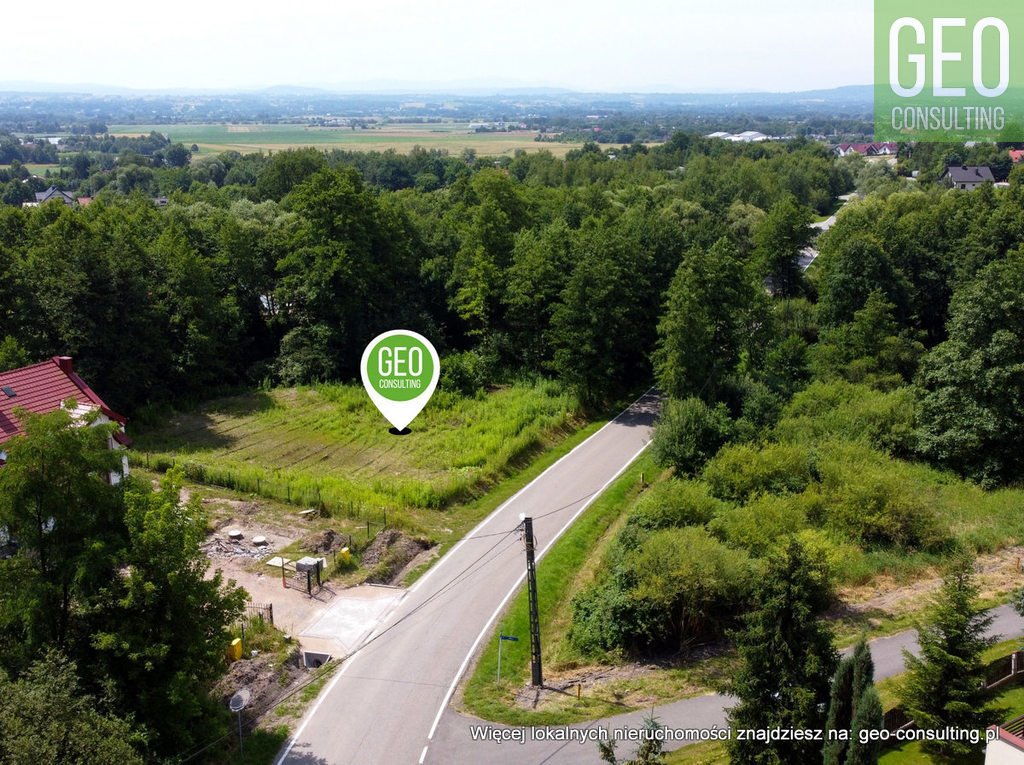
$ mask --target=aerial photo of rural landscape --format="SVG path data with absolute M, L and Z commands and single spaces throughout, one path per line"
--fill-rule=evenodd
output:
M 332 5 L 316 0 L 270 14 L 189 0 L 153 8 L 116 0 L 102 7 L 59 2 L 43 16 L 29 4 L 10 8 L 0 67 L 0 765 L 725 765 L 1024 765 L 1024 136 L 1012 106 L 998 132 L 890 130 L 887 98 L 907 98 L 905 116 L 933 114 L 912 99 L 963 74 L 964 98 L 1002 96 L 990 83 L 1016 58 L 981 59 L 983 48 L 1018 39 L 1013 9 L 893 0 L 830 6 L 799 0 L 702 8 L 644 0 L 629 7 L 577 3 Z

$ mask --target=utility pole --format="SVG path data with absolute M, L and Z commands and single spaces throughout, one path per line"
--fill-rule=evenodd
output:
M 532 517 L 524 517 L 523 521 L 526 555 L 530 626 L 530 641 L 532 680 L 531 684 L 535 687 L 543 686 L 539 621 L 535 561 L 533 522 Z

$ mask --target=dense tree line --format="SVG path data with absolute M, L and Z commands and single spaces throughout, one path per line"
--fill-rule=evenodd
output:
M 556 374 L 591 403 L 599 403 L 646 382 L 664 294 L 681 264 L 714 275 L 720 247 L 734 253 L 738 266 L 758 248 L 754 232 L 763 209 L 779 204 L 821 206 L 849 185 L 849 178 L 815 145 L 740 146 L 681 135 L 662 148 L 614 159 L 596 150 L 562 162 L 543 152 L 495 162 L 417 151 L 405 157 L 391 153 L 364 155 L 297 150 L 268 155 L 228 155 L 178 168 L 130 164 L 123 152 L 115 168 L 92 172 L 79 187 L 97 197 L 88 208 L 0 209 L 0 338 L 13 337 L 31 359 L 58 352 L 76 356 L 85 374 L 118 406 L 133 411 L 146 404 L 194 399 L 230 385 L 353 378 L 363 344 L 377 332 L 402 324 L 421 331 L 477 371 L 470 383 L 477 386 L 524 373 Z M 171 205 L 161 211 L 145 197 L 174 188 Z

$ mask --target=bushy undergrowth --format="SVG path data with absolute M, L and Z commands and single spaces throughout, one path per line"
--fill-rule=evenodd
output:
M 815 382 L 794 396 L 766 441 L 726 444 L 695 478 L 669 477 L 644 492 L 629 510 L 627 520 L 605 557 L 600 577 L 576 596 L 570 640 L 581 653 L 595 655 L 676 650 L 690 643 L 719 636 L 750 603 L 753 582 L 765 559 L 794 536 L 837 584 L 864 584 L 882 573 L 901 578 L 934 564 L 957 547 L 984 553 L 1024 539 L 1024 490 L 990 491 L 932 467 L 898 458 L 912 449 L 913 399 L 907 387 L 889 390 L 843 381 Z

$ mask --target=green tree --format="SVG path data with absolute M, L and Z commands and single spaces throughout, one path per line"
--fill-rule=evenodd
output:
M 923 390 L 920 405 L 920 449 L 935 462 L 981 481 L 992 483 L 1019 480 L 1024 473 L 1024 453 L 1019 447 L 1024 438 L 1024 252 L 1017 251 L 983 269 L 976 279 L 954 296 L 948 340 L 935 348 L 924 360 L 917 382 Z
M 119 468 L 117 456 L 107 448 L 109 427 L 79 427 L 68 410 L 62 409 L 46 415 L 21 414 L 25 435 L 13 438 L 4 445 L 8 460 L 0 472 L 0 526 L 6 526 L 20 544 L 16 556 L 0 562 L 0 665 L 18 672 L 46 645 L 69 651 L 80 634 L 77 627 L 92 597 L 114 576 L 116 552 L 123 540 L 119 490 L 108 482 L 109 473 Z
M 0 760 L 8 765 L 35 765 L 39 763 L 59 763 L 63 765 L 141 765 L 144 761 L 136 749 L 145 744 L 144 737 L 132 727 L 130 719 L 120 718 L 103 709 L 105 705 L 81 688 L 75 664 L 55 650 L 49 650 L 42 658 L 31 665 L 20 679 L 11 682 L 0 670 Z
M 798 263 L 800 252 L 810 244 L 813 231 L 810 226 L 813 221 L 813 214 L 811 210 L 798 204 L 793 197 L 788 196 L 770 208 L 767 216 L 756 228 L 754 256 L 762 276 L 768 278 L 775 293 L 786 298 L 795 297 L 801 293 L 803 276 Z
M 550 335 L 554 354 L 553 367 L 563 381 L 576 391 L 586 405 L 596 405 L 634 385 L 649 374 L 645 350 L 653 336 L 653 321 L 650 309 L 647 254 L 634 248 L 632 241 L 614 226 L 592 222 L 578 233 L 575 250 L 575 265 L 552 315 Z
M 282 150 L 272 156 L 259 173 L 256 185 L 260 198 L 280 201 L 299 184 L 311 177 L 318 171 L 326 167 L 328 163 L 322 151 L 312 148 Z
M 987 633 L 993 618 L 978 605 L 979 590 L 972 557 L 958 553 L 947 570 L 941 588 L 933 600 L 925 622 L 918 625 L 919 657 L 903 651 L 908 673 L 900 694 L 901 704 L 920 729 L 941 730 L 946 727 L 979 730 L 996 721 L 999 716 L 990 709 L 985 684 L 983 652 L 995 642 Z M 966 753 L 972 750 L 971 744 L 960 741 L 939 741 L 928 748 L 949 753 Z
M 842 659 L 832 681 L 829 711 L 826 726 L 827 741 L 825 745 L 823 761 L 825 765 L 864 765 L 877 762 L 878 742 L 867 741 L 862 743 L 859 736 L 860 730 L 879 730 L 883 721 L 881 706 L 873 685 L 874 667 L 869 647 L 863 638 L 850 654 Z
M 756 289 L 748 278 L 734 245 L 723 237 L 707 253 L 691 252 L 683 259 L 668 289 L 664 312 L 658 327 L 658 344 L 653 359 L 659 387 L 672 397 L 683 399 L 693 396 L 712 401 L 724 380 L 735 371 L 748 331 L 757 297 Z
M 248 594 L 232 582 L 225 582 L 219 570 L 207 577 L 210 561 L 199 547 L 207 533 L 207 517 L 197 499 L 184 506 L 180 502 L 180 477 L 171 472 L 163 481 L 159 492 L 153 492 L 148 483 L 129 481 L 125 496 L 128 543 L 121 558 L 124 574 L 111 579 L 98 599 L 91 641 L 103 666 L 102 676 L 117 690 L 117 694 L 153 733 L 152 747 L 163 753 L 177 752 L 217 732 L 218 719 L 214 703 L 206 693 L 210 681 L 220 675 L 229 627 L 241 616 Z
M 660 765 L 665 762 L 663 751 L 663 741 L 659 733 L 664 728 L 652 714 L 644 718 L 643 739 L 637 748 L 632 759 L 620 762 L 616 754 L 616 742 L 612 740 L 598 743 L 599 754 L 602 761 L 610 765 Z
M 731 681 L 729 691 L 740 700 L 728 713 L 732 730 L 823 729 L 831 679 L 837 664 L 831 629 L 817 617 L 829 604 L 832 596 L 826 566 L 814 559 L 798 541 L 792 539 L 786 547 L 772 555 L 753 599 L 756 606 L 744 618 L 744 626 L 733 635 L 741 661 L 740 668 Z M 733 736 L 728 745 L 731 761 L 737 765 L 784 765 L 819 761 L 822 757 L 822 743 L 817 741 L 784 741 L 762 742 Z
M 878 765 L 881 743 L 878 739 L 872 739 L 868 732 L 883 730 L 884 720 L 884 712 L 876 688 L 871 683 L 858 698 L 852 723 L 852 739 L 849 753 L 846 761 L 847 765 Z
M 822 273 L 819 288 L 819 318 L 824 327 L 836 326 L 853 321 L 855 313 L 865 306 L 871 294 L 877 290 L 881 292 L 887 302 L 892 304 L 895 318 L 899 323 L 906 320 L 908 297 L 908 286 L 906 278 L 871 234 L 860 232 L 842 237 L 829 231 L 828 238 L 822 237 Z
M 666 403 L 654 433 L 652 445 L 655 458 L 662 465 L 674 467 L 679 475 L 696 475 L 729 439 L 733 427 L 724 404 L 720 404 L 713 408 L 699 399 L 692 397 L 681 401 L 672 398 Z
M 175 168 L 181 168 L 187 166 L 191 160 L 191 153 L 182 143 L 175 143 L 164 150 L 164 158 L 168 165 Z
M 0 371 L 5 371 L 15 369 L 30 364 L 30 358 L 27 352 L 18 342 L 14 337 L 6 336 L 0 339 Z

